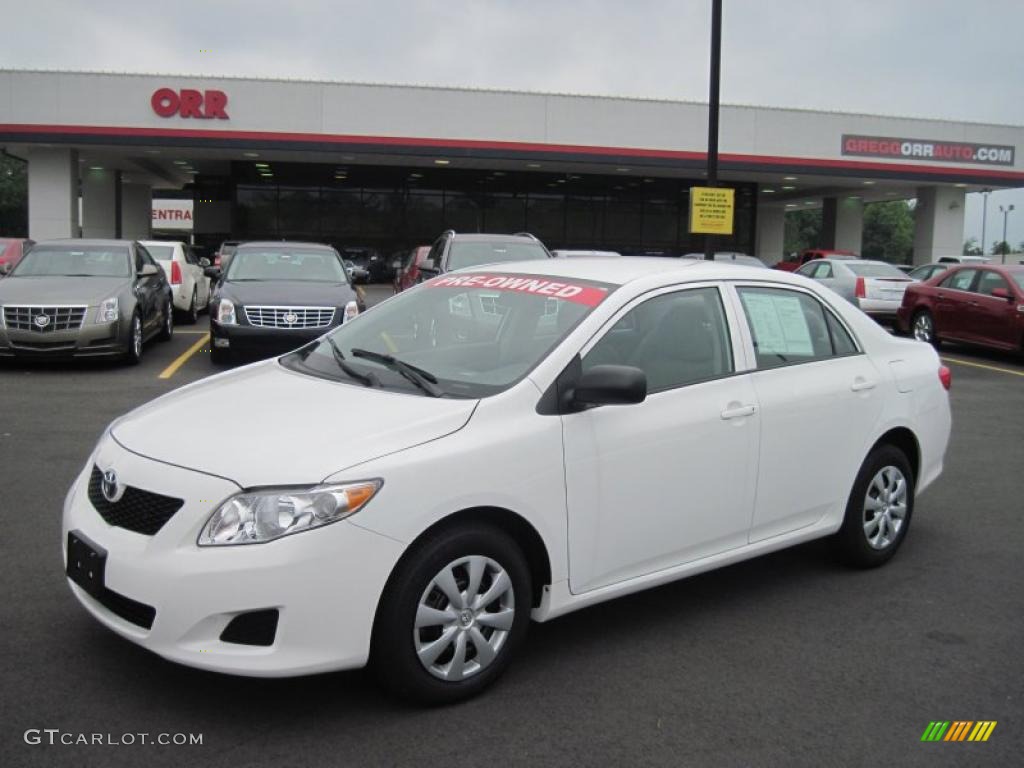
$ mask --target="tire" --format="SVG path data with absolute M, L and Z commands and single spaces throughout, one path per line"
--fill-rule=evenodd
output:
M 130 365 L 137 365 L 141 362 L 144 342 L 141 318 L 137 311 L 133 313 L 129 330 L 128 347 L 124 357 L 125 362 Z
M 194 288 L 191 296 L 190 305 L 184 316 L 184 320 L 187 324 L 192 325 L 197 323 L 199 311 L 197 303 L 197 290 Z
M 160 341 L 169 341 L 173 338 L 174 322 L 174 315 L 173 304 L 169 298 L 164 307 L 164 316 L 160 331 L 157 337 Z
M 479 694 L 503 673 L 525 636 L 531 611 L 531 580 L 528 566 L 520 547 L 506 533 L 482 524 L 439 532 L 418 545 L 403 558 L 388 581 L 375 621 L 371 651 L 371 665 L 382 685 L 398 697 L 423 704 L 450 704 Z M 472 597 L 484 598 L 493 593 L 486 604 L 474 603 Z M 416 627 L 417 616 L 425 623 Z
M 911 323 L 910 332 L 912 337 L 919 341 L 931 344 L 938 349 L 940 342 L 935 332 L 934 319 L 933 315 L 927 310 L 919 310 L 913 315 Z
M 914 506 L 915 479 L 909 462 L 903 451 L 891 445 L 881 445 L 872 450 L 859 471 L 849 497 L 842 526 L 832 541 L 841 560 L 854 567 L 869 568 L 881 566 L 892 558 L 906 536 L 910 525 Z
M 215 365 L 228 365 L 231 361 L 231 354 L 229 350 L 223 349 L 213 346 L 214 342 L 211 336 L 211 347 L 210 356 L 211 362 Z

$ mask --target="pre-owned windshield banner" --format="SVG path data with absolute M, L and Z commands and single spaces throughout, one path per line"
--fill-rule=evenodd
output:
M 904 160 L 1013 166 L 1015 161 L 1015 150 L 1014 146 L 982 144 L 962 142 L 854 135 L 842 135 L 842 155 L 891 158 Z
M 599 305 L 609 293 L 607 288 L 571 280 L 562 280 L 546 277 L 523 275 L 487 273 L 457 273 L 438 277 L 426 282 L 427 286 L 435 288 L 467 288 L 522 293 L 559 299 L 592 307 Z

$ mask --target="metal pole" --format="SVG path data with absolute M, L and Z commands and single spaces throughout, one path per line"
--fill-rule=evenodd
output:
M 1014 209 L 1014 205 L 1010 205 L 1006 208 L 1000 205 L 1000 210 L 1004 216 L 1004 221 L 1001 252 L 1001 263 L 1006 264 L 1006 254 L 1009 247 L 1007 241 L 1007 226 L 1009 213 Z
M 986 237 L 987 211 L 987 202 L 988 196 L 991 190 L 982 190 L 983 198 L 983 214 L 982 229 L 981 244 L 982 256 L 986 255 L 986 245 L 985 241 Z
M 718 185 L 718 133 L 720 84 L 721 33 L 722 0 L 712 0 L 711 39 L 709 102 L 707 169 L 707 185 L 712 188 Z M 706 260 L 714 260 L 714 247 L 713 236 L 705 234 L 705 243 L 704 256 Z

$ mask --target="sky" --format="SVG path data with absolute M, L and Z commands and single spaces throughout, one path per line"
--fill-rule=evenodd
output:
M 0 0 L 1 29 L 0 68 L 69 69 L 339 80 L 581 93 L 706 101 L 711 0 L 274 0 L 129 0 Z M 1024 125 L 1024 1 L 1011 0 L 723 0 L 722 102 Z M 988 244 L 1003 230 L 999 205 L 1015 204 L 1007 236 L 1012 244 L 1024 241 L 1024 189 L 989 196 Z M 968 196 L 966 236 L 981 237 L 981 195 Z

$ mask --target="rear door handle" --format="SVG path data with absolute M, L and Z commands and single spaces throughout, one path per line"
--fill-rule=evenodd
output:
M 876 388 L 876 382 L 867 380 L 859 377 L 851 384 L 850 390 L 854 392 L 867 391 Z
M 757 412 L 757 406 L 751 404 L 749 405 L 743 405 L 727 408 L 721 412 L 721 419 L 726 420 L 750 416 Z

